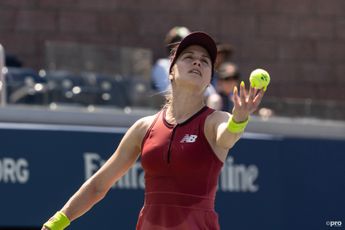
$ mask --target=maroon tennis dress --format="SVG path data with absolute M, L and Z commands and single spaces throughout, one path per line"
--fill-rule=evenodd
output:
M 214 209 L 215 198 L 217 187 L 218 178 L 223 164 L 217 157 L 208 142 L 204 134 L 204 125 L 206 118 L 215 110 L 205 107 L 198 112 L 186 121 L 180 124 L 174 125 L 168 123 L 165 118 L 166 109 L 158 113 L 155 120 L 147 132 L 142 144 L 141 162 L 145 172 L 145 203 L 139 215 L 136 230 L 219 230 L 218 216 Z

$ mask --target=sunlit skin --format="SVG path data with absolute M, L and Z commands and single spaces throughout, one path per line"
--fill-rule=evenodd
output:
M 131 126 L 122 139 L 114 153 L 100 169 L 80 187 L 78 191 L 68 200 L 61 210 L 71 222 L 81 216 L 89 210 L 98 202 L 104 198 L 114 183 L 120 179 L 136 161 L 140 155 L 143 140 L 148 130 L 156 116 L 152 115 L 140 119 Z M 172 82 L 172 103 L 167 107 L 166 116 L 167 121 L 172 124 L 177 124 L 187 120 L 204 106 L 203 93 L 206 87 L 210 84 L 212 69 L 212 65 L 208 54 L 206 50 L 199 46 L 190 46 L 184 50 L 177 60 L 169 77 Z M 227 112 L 219 111 L 215 111 L 206 118 L 204 128 L 204 133 L 207 140 L 216 155 L 220 161 L 224 162 L 229 151 L 241 136 L 241 133 L 232 133 L 227 130 L 227 123 L 231 115 Z M 239 94 L 236 86 L 234 90 L 234 100 L 233 119 L 237 122 L 241 122 L 247 120 L 250 113 L 256 110 L 264 94 L 263 90 L 257 90 L 250 88 L 249 92 L 245 89 L 245 85 L 241 84 Z M 44 225 L 41 230 L 48 230 Z
M 169 76 L 172 83 L 173 105 L 171 109 L 168 108 L 168 115 L 171 111 L 175 111 L 174 115 L 175 119 L 178 114 L 183 111 L 184 115 L 187 115 L 186 111 L 195 111 L 195 109 L 201 108 L 205 105 L 202 94 L 211 81 L 212 65 L 207 51 L 202 47 L 197 45 L 193 45 L 188 47 L 181 53 L 172 69 L 172 71 Z M 251 87 L 250 86 L 249 93 L 245 88 L 244 82 L 240 87 L 240 93 L 238 93 L 238 89 L 235 85 L 233 92 L 234 92 L 234 102 L 233 117 L 235 121 L 240 122 L 247 120 L 250 113 L 254 112 L 260 103 L 264 93 L 262 90 L 257 90 Z
M 208 53 L 202 46 L 193 45 L 188 47 L 181 53 L 172 69 L 172 72 L 169 77 L 172 82 L 172 86 L 173 90 L 176 90 L 189 88 L 189 90 L 193 89 L 197 94 L 202 94 L 203 92 L 210 83 L 211 79 L 212 68 L 212 64 Z
M 205 90 L 210 83 L 212 70 L 212 64 L 208 53 L 202 46 L 193 45 L 188 47 L 180 54 L 175 63 L 169 76 L 171 82 L 172 106 L 167 107 L 167 118 L 170 123 L 181 123 L 185 118 L 190 116 L 205 106 L 203 94 Z
M 202 108 L 205 104 L 203 97 L 203 93 L 206 87 L 210 84 L 212 69 L 212 65 L 207 51 L 202 47 L 194 45 L 187 48 L 181 53 L 176 62 L 169 77 L 172 83 L 172 105 L 167 108 L 166 118 L 170 123 L 175 124 L 183 122 Z M 228 132 L 226 128 L 230 114 L 222 111 L 216 111 L 207 118 L 205 125 L 205 134 L 216 155 L 223 161 L 225 160 L 229 150 L 235 143 L 240 138 L 240 134 L 233 134 Z M 249 115 L 256 110 L 264 94 L 262 90 L 256 90 L 252 88 L 247 91 L 243 82 L 240 87 L 240 93 L 237 87 L 234 87 L 234 101 L 233 118 L 235 122 L 242 122 L 248 119 Z

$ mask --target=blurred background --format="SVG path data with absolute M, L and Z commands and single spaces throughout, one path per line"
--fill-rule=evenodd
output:
M 136 97 L 132 94 L 148 94 L 150 75 L 151 65 L 157 59 L 166 55 L 164 40 L 166 34 L 173 26 L 185 26 L 193 31 L 198 30 L 208 31 L 217 41 L 229 43 L 234 47 L 233 61 L 239 65 L 244 81 L 253 69 L 260 67 L 267 69 L 272 77 L 271 85 L 262 106 L 273 109 L 275 114 L 283 116 L 304 116 L 343 120 L 345 112 L 345 82 L 344 78 L 345 40 L 344 2 L 340 0 L 303 0 L 299 2 L 283 0 L 215 1 L 175 1 L 171 3 L 163 1 L 114 1 L 109 0 L 91 1 L 73 1 L 35 0 L 19 1 L 5 0 L 0 2 L 0 41 L 5 49 L 7 57 L 6 64 L 29 68 L 34 73 L 39 74 L 42 69 L 47 75 L 39 75 L 43 79 L 32 77 L 34 82 L 48 83 L 39 93 L 33 91 L 27 94 L 40 94 L 41 100 L 29 99 L 25 96 L 12 95 L 22 77 L 8 77 L 8 104 L 49 104 L 53 102 L 74 102 L 78 104 L 104 104 L 118 106 L 154 106 L 149 98 Z M 141 84 L 120 102 L 109 95 L 98 98 L 95 94 L 107 90 L 119 81 L 127 87 L 137 84 Z M 71 87 L 79 86 L 83 88 L 77 97 L 74 93 L 66 95 L 65 101 L 57 95 L 58 91 L 65 90 L 69 91 L 67 85 Z M 65 77 L 73 79 L 62 89 L 52 86 L 56 79 Z M 102 85 L 102 79 L 106 78 L 110 81 Z
M 155 63 L 168 55 L 166 40 L 168 31 L 175 27 L 185 27 L 192 31 L 202 30 L 208 32 L 220 44 L 226 44 L 231 54 L 227 61 L 235 63 L 241 80 L 248 82 L 250 72 L 256 68 L 265 68 L 271 74 L 271 83 L 260 108 L 256 111 L 248 128 L 249 133 L 234 151 L 233 156 L 240 167 L 256 166 L 260 174 L 255 184 L 261 184 L 258 191 L 223 189 L 220 193 L 220 204 L 221 222 L 225 229 L 251 229 L 255 226 L 267 229 L 327 229 L 331 227 L 329 221 L 344 224 L 344 198 L 340 194 L 344 192 L 345 124 L 345 0 L 208 0 L 144 1 L 96 0 L 1 0 L 0 5 L 0 93 L 0 200 L 5 206 L 0 207 L 0 229 L 37 229 L 84 180 L 84 166 L 89 152 L 96 152 L 105 159 L 109 157 L 126 129 L 139 117 L 157 112 L 164 102 L 164 93 L 155 87 L 152 76 Z M 59 172 L 42 178 L 40 165 L 46 165 L 51 155 L 62 154 L 75 159 L 66 169 L 64 176 L 72 175 L 74 166 L 81 162 L 81 171 L 70 182 L 62 196 L 55 202 L 51 202 L 53 194 L 38 193 L 40 187 L 52 177 L 63 184 Z M 136 216 L 143 202 L 139 199 L 125 218 L 121 229 L 134 229 Z M 26 210 L 41 198 L 40 213 L 25 216 Z M 264 154 L 262 159 L 248 153 L 255 149 L 265 149 L 262 144 L 274 146 Z M 86 229 L 78 226 L 92 226 L 89 215 L 74 229 Z M 297 209 L 302 213 L 312 210 L 310 216 L 302 219 L 292 212 Z M 30 192 L 34 193 L 29 201 L 24 199 L 18 203 L 16 199 Z M 124 196 L 139 196 L 135 188 L 130 187 Z M 233 209 L 221 204 L 226 200 L 231 204 L 234 198 L 238 201 Z M 109 212 L 120 212 L 105 207 L 94 220 Z M 94 140 L 101 142 L 107 140 L 103 147 L 92 147 L 91 143 L 98 145 Z M 265 207 L 258 217 L 261 208 L 267 204 L 267 199 L 273 196 L 272 204 Z M 233 220 L 227 217 L 228 213 L 240 215 Z M 227 168 L 236 168 L 232 158 Z M 29 173 L 24 183 L 20 183 L 25 173 Z M 99 226 L 92 229 L 111 229 Z M 217 83 L 213 86 L 219 94 Z M 300 205 L 291 205 L 294 201 Z M 119 194 L 125 193 L 120 189 Z

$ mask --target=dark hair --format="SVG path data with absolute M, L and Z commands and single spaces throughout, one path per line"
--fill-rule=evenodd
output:
M 179 43 L 175 43 L 171 48 L 170 50 L 169 57 L 170 61 L 172 62 L 175 56 L 178 46 Z
M 218 53 L 222 53 L 225 57 L 225 59 L 230 59 L 233 55 L 234 51 L 234 47 L 231 45 L 227 43 L 223 43 L 219 42 L 217 44 L 217 51 Z
M 217 73 L 218 73 L 218 80 L 239 80 L 240 78 L 240 73 L 238 69 L 237 65 L 231 62 L 225 62 L 220 65 L 220 66 Z
M 165 101 L 165 105 L 164 103 L 163 108 L 165 108 L 169 107 L 172 103 L 172 92 L 170 87 L 168 87 L 168 88 L 164 93 Z M 177 50 L 179 42 L 178 42 L 173 46 L 172 47 L 170 50 L 169 58 L 172 63 L 172 59 L 173 60 Z M 171 72 L 172 71 L 169 71 L 169 76 Z
M 164 103 L 163 108 L 167 108 L 172 105 L 172 92 L 170 88 L 164 93 L 165 101 L 165 105 Z
M 168 53 L 170 53 L 171 49 L 175 46 L 185 37 L 190 33 L 189 29 L 185 27 L 180 26 L 176 26 L 171 29 L 170 30 L 167 34 L 164 41 L 165 42 Z

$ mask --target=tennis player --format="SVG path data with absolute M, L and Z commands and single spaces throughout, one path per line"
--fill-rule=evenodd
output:
M 115 152 L 105 164 L 89 179 L 80 188 L 56 214 L 45 223 L 42 229 L 60 230 L 66 228 L 70 222 L 83 215 L 105 196 L 113 184 L 119 180 L 140 156 L 142 165 L 145 172 L 145 201 L 137 222 L 136 230 L 195 230 L 200 229 L 219 230 L 218 216 L 214 208 L 218 179 L 221 169 L 229 151 L 239 139 L 249 121 L 249 115 L 257 109 L 264 94 L 263 90 L 257 90 L 251 87 L 247 92 L 243 81 L 240 85 L 240 89 L 234 88 L 234 107 L 232 113 L 214 110 L 207 107 L 204 101 L 203 93 L 211 81 L 217 50 L 214 40 L 207 34 L 203 32 L 193 32 L 183 39 L 172 53 L 169 79 L 171 83 L 171 91 L 167 97 L 167 102 L 161 111 L 154 115 L 139 119 L 126 133 Z

